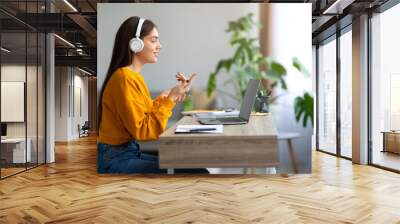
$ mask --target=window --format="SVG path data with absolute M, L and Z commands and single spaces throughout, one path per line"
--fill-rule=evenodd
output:
M 318 145 L 318 149 L 324 151 L 332 153 L 336 153 L 336 83 L 336 41 L 333 36 L 331 41 L 319 46 L 318 51 L 318 84 L 317 88 L 318 94 L 318 104 L 317 113 L 319 114 L 318 121 L 318 140 L 317 138 Z
M 351 25 L 348 31 L 343 33 L 340 37 L 340 123 L 340 155 L 345 157 L 352 158 L 352 38 Z
M 398 52 L 400 52 L 400 34 L 398 31 L 398 23 L 400 20 L 400 6 L 399 4 L 379 14 L 375 14 L 371 19 L 371 61 L 372 70 L 371 73 L 371 96 L 370 100 L 371 108 L 370 112 L 372 149 L 371 160 L 372 164 L 396 170 L 400 170 L 400 132 L 391 132 L 394 131 L 400 131 L 400 103 L 399 99 L 400 93 L 400 65 L 398 61 Z

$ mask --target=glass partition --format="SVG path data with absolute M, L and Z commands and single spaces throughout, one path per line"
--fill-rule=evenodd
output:
M 45 163 L 45 61 L 46 57 L 45 46 L 46 42 L 45 35 L 31 26 L 17 19 L 10 15 L 0 12 L 0 20 L 7 20 L 7 23 L 0 22 L 0 37 L 1 55 L 0 59 L 1 103 L 0 107 L 1 115 L 1 125 L 2 137 L 0 147 L 0 178 L 4 178 L 36 166 Z M 16 10 L 16 17 L 25 16 L 24 12 L 33 13 L 40 13 L 44 12 L 43 7 L 45 1 L 31 1 L 5 2 L 1 1 L 0 6 L 11 7 Z
M 26 32 L 19 32 L 17 33 L 1 33 L 1 39 L 2 53 L 1 60 L 1 104 L 0 108 L 1 112 L 1 122 L 3 126 L 3 130 L 1 144 L 1 175 L 4 177 L 20 172 L 26 169 L 26 161 L 30 162 L 30 151 L 25 150 L 27 146 L 26 137 L 26 107 L 25 103 L 26 95 L 27 54 L 26 41 Z
M 319 114 L 318 121 L 318 149 L 327 152 L 336 154 L 336 84 L 336 38 L 332 36 L 332 40 L 320 45 L 318 49 L 318 90 L 318 104 L 317 113 Z

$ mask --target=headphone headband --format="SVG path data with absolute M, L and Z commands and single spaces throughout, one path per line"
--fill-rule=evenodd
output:
M 136 38 L 140 38 L 140 34 L 142 26 L 145 20 L 146 19 L 140 18 L 138 24 L 136 32 Z

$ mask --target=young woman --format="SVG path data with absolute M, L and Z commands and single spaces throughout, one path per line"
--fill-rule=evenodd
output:
M 164 91 L 155 100 L 151 99 L 147 86 L 141 74 L 141 70 L 145 64 L 156 63 L 161 46 L 157 28 L 152 21 L 133 16 L 122 23 L 116 35 L 112 57 L 105 81 L 101 91 L 99 110 L 98 166 L 98 173 L 166 173 L 165 169 L 160 169 L 158 165 L 158 157 L 141 152 L 137 140 L 156 140 L 165 128 L 176 102 L 184 100 L 186 94 L 191 86 L 194 76 L 188 80 L 181 74 L 176 76 L 180 83 L 173 88 Z M 181 170 L 181 172 L 207 173 L 205 169 L 194 169 L 192 170 Z

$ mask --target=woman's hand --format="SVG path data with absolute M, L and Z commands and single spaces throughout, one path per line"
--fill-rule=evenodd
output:
M 170 93 L 171 89 L 167 89 L 167 90 L 162 91 L 160 95 L 162 97 L 168 97 L 169 93 Z
M 176 75 L 176 77 L 180 83 L 181 84 L 179 84 L 171 89 L 167 97 L 172 100 L 175 101 L 181 102 L 182 101 L 186 98 L 186 95 L 189 91 L 193 81 L 196 76 L 196 74 L 192 74 L 189 79 L 188 81 L 181 72 Z
M 191 86 L 194 79 L 197 75 L 198 74 L 192 73 L 189 79 L 188 81 L 185 76 L 184 77 L 183 73 L 179 72 L 178 73 L 176 76 L 177 80 L 183 85 L 185 85 L 185 87 L 187 90 L 188 93 L 189 91 Z
M 177 85 L 171 89 L 167 97 L 168 98 L 174 101 L 182 101 L 184 98 L 186 91 L 184 87 L 180 84 L 178 85 Z

